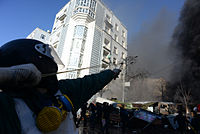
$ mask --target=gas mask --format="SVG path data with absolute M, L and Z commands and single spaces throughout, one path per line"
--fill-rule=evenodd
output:
M 42 109 L 39 113 L 36 119 L 36 123 L 38 128 L 43 132 L 48 132 L 56 130 L 60 125 L 63 120 L 65 120 L 66 117 L 68 112 L 72 112 L 73 108 L 73 105 L 70 99 L 65 95 L 59 95 L 57 96 L 56 97 L 57 101 L 57 105 L 53 104 L 51 106 L 47 106 Z

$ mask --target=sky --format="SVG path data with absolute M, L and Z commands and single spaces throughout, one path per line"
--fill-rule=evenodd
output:
M 183 5 L 185 0 L 104 0 L 104 4 L 105 2 L 112 11 L 113 11 L 127 28 L 128 30 L 129 38 L 137 34 L 141 29 L 144 23 L 146 23 L 150 22 L 158 16 L 160 12 L 164 9 L 166 10 L 175 16 L 175 18 L 176 22 L 178 18 Z
M 46 31 L 52 29 L 56 13 L 70 0 L 0 0 L 0 46 L 7 42 L 12 40 L 21 38 L 25 38 L 37 27 L 38 27 Z M 169 14 L 173 16 L 174 23 L 171 25 L 175 26 L 177 22 L 180 12 L 185 0 L 103 0 L 106 5 L 107 5 L 126 27 L 128 31 L 128 44 L 131 44 L 133 38 L 138 36 L 136 35 L 140 32 L 144 25 L 148 25 L 150 23 L 164 10 L 168 12 Z

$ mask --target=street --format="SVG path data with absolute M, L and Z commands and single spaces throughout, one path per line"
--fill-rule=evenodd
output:
M 88 126 L 87 127 L 83 127 L 81 123 L 81 126 L 79 128 L 79 134 L 103 134 L 103 133 L 99 127 L 94 127 L 96 128 L 92 129 Z M 124 133 L 121 128 L 122 127 L 115 126 L 111 126 L 113 127 L 109 127 L 108 132 L 108 134 L 134 134 L 134 132 L 131 132 L 133 131 L 127 129 L 127 131 L 126 129 Z
M 79 128 L 79 134 L 180 134 L 176 131 L 171 129 L 158 127 L 156 126 L 152 126 L 148 128 L 144 129 L 139 129 L 135 130 L 129 129 L 128 128 L 123 132 L 121 127 L 114 126 L 110 127 L 109 126 L 108 133 L 104 133 L 97 127 L 96 127 L 93 129 L 91 129 L 88 125 L 87 127 L 83 127 L 81 123 L 81 126 Z

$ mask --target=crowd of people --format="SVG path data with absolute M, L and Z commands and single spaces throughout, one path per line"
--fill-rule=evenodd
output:
M 91 129 L 96 129 L 100 130 L 102 134 L 108 134 L 110 129 L 110 128 L 117 127 L 121 127 L 120 132 L 125 133 L 127 129 L 129 132 L 131 125 L 129 124 L 132 124 L 132 126 L 136 126 L 137 124 L 142 122 L 135 122 L 130 120 L 133 118 L 134 110 L 129 110 L 125 109 L 125 105 L 119 105 L 121 106 L 117 108 L 112 104 L 110 104 L 106 102 L 102 103 L 97 102 L 95 103 L 85 104 L 81 109 L 80 116 L 78 116 L 77 127 L 78 125 L 79 127 L 82 120 L 83 127 L 87 128 L 88 127 Z M 166 115 L 162 115 L 161 122 L 157 124 L 153 124 L 156 122 L 149 123 L 152 125 L 155 125 L 157 130 L 166 128 L 167 125 L 167 129 L 164 130 L 168 131 L 171 130 L 171 132 L 183 134 L 200 134 L 200 116 L 195 108 L 191 113 L 191 116 L 185 116 L 185 115 L 180 109 L 178 112 L 176 116 L 174 116 L 173 120 L 173 124 L 177 125 L 176 126 L 175 128 L 172 127 Z M 148 127 L 146 130 L 145 125 L 144 125 L 143 132 L 148 131 Z M 157 128 L 160 127 L 159 129 Z M 154 131 L 153 129 L 152 132 Z
M 85 104 L 81 109 L 80 115 L 78 116 L 77 123 L 77 127 L 80 126 L 81 120 L 84 128 L 85 127 L 89 126 L 91 130 L 92 129 L 98 128 L 102 133 L 103 134 L 108 134 L 109 132 L 109 128 L 113 127 L 114 126 L 121 127 L 123 132 L 125 131 L 127 127 L 127 123 L 129 119 L 129 115 L 128 111 L 124 108 L 124 105 L 120 105 L 122 106 L 117 108 L 113 105 L 106 102 L 102 103 L 97 102 L 95 103 Z

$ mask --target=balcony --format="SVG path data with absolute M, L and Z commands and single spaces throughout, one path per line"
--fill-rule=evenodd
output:
M 113 26 L 111 23 L 108 19 L 105 19 L 105 23 L 111 30 Z
M 103 57 L 102 61 L 108 64 L 110 63 L 110 59 L 106 57 Z
M 90 23 L 91 22 L 95 20 L 95 12 L 93 12 L 90 8 L 86 7 L 76 7 L 76 9 L 74 11 L 74 15 L 71 17 L 75 20 L 85 20 Z

